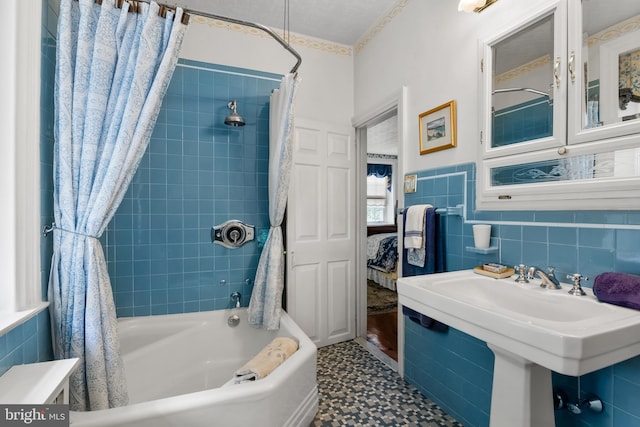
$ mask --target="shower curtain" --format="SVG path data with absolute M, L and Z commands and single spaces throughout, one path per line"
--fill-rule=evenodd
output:
M 183 10 L 161 11 L 166 17 L 161 17 L 159 4 L 135 3 L 138 13 L 129 13 L 130 4 L 125 2 L 121 9 L 115 8 L 113 0 L 104 0 L 100 6 L 93 0 L 61 0 L 59 17 L 56 66 L 54 176 L 54 248 L 49 285 L 54 352 L 56 359 L 80 357 L 82 363 L 70 378 L 70 404 L 72 410 L 96 410 L 128 404 L 127 391 L 116 328 L 116 317 L 112 291 L 100 238 L 121 201 L 146 148 L 175 65 L 186 27 L 182 22 Z
M 282 305 L 282 294 L 284 286 L 284 244 L 281 226 L 283 219 L 287 201 L 292 160 L 293 126 L 293 105 L 298 82 L 297 74 L 289 74 L 283 78 L 280 88 L 272 94 L 270 102 L 269 166 L 269 206 L 270 230 L 261 254 L 254 282 L 254 286 L 248 310 L 249 323 L 254 326 L 274 330 L 279 328 Z

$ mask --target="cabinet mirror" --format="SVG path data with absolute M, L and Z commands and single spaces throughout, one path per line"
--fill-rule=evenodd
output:
M 477 201 L 480 209 L 530 209 L 532 200 L 540 209 L 640 209 L 640 0 L 550 0 L 541 2 L 533 11 L 492 37 L 481 41 L 481 126 Z
M 553 103 L 554 18 L 552 14 L 492 45 L 491 112 L 492 128 L 491 148 L 497 148 L 552 136 L 553 130 Z
M 581 0 L 581 31 L 576 35 L 581 38 L 575 42 L 569 55 L 568 70 L 571 84 L 578 82 L 577 76 L 583 76 L 579 90 L 580 100 L 580 126 L 582 130 L 614 125 L 623 122 L 640 120 L 640 0 L 616 0 L 614 4 L 609 0 Z M 577 58 L 582 58 L 578 63 Z

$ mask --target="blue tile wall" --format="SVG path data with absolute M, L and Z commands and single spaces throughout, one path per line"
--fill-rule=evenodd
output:
M 40 138 L 41 198 L 41 225 L 53 222 L 53 192 L 52 188 L 53 162 L 53 94 L 55 70 L 55 24 L 57 20 L 57 14 L 49 8 L 47 2 L 43 0 L 41 56 L 41 100 L 40 107 L 41 121 Z M 0 336 L 0 376 L 13 366 L 21 364 L 48 361 L 53 359 L 49 310 L 47 309 Z M 41 247 L 41 281 L 45 299 L 52 251 L 51 239 L 43 239 Z
M 552 132 L 553 112 L 553 107 L 544 97 L 494 112 L 492 123 L 493 146 L 498 147 L 539 138 L 550 136 Z
M 269 95 L 279 84 L 282 76 L 180 59 L 163 102 L 150 143 L 126 196 L 106 232 L 106 253 L 118 317 L 177 313 L 228 308 L 232 291 L 241 291 L 243 306 L 248 304 L 261 248 L 255 240 L 238 249 L 228 249 L 211 243 L 210 228 L 233 218 L 255 226 L 257 236 L 269 228 L 268 209 L 268 163 Z M 227 103 L 237 99 L 238 112 L 246 121 L 246 126 L 235 128 L 224 125 L 224 119 L 230 112 Z
M 508 265 L 523 263 L 528 265 L 555 266 L 558 277 L 577 272 L 592 278 L 605 271 L 613 271 L 640 274 L 640 214 L 636 211 L 476 211 L 475 206 L 475 164 L 464 164 L 449 167 L 412 172 L 418 176 L 416 193 L 405 194 L 405 206 L 427 202 L 437 207 L 453 206 L 465 203 L 466 219 L 456 216 L 446 216 L 446 262 L 448 271 L 472 268 L 486 262 L 498 262 Z M 493 368 L 486 345 L 456 330 L 443 334 L 417 327 L 405 318 L 405 372 L 406 378 L 467 426 L 485 426 L 489 421 L 491 379 Z M 577 417 L 564 411 L 556 411 L 556 424 L 560 427 L 619 427 L 640 425 L 640 411 L 633 397 L 640 393 L 640 356 L 605 369 L 582 376 L 579 380 L 581 394 L 592 392 L 600 396 L 606 405 L 603 414 L 587 413 Z M 497 253 L 485 255 L 468 252 L 465 248 L 473 246 L 472 226 L 474 222 L 492 223 L 492 240 L 500 247 Z M 578 394 L 578 379 L 553 373 L 554 386 L 562 388 L 574 399 Z M 592 282 L 588 281 L 583 284 L 589 288 Z
M 411 321 L 405 321 L 405 378 L 417 386 L 422 393 L 442 407 L 447 413 L 466 426 L 479 426 L 488 425 L 492 386 L 493 354 L 485 343 L 452 328 L 446 333 L 436 332 L 423 328 Z
M 10 367 L 22 364 L 49 361 L 53 359 L 50 331 L 50 318 L 48 310 L 44 310 L 38 314 L 0 337 L 0 375 L 4 374 Z

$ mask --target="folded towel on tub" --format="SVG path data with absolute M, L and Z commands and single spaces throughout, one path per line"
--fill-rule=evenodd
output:
M 608 272 L 600 274 L 594 279 L 593 292 L 599 301 L 634 309 L 640 310 L 640 276 L 623 273 Z
M 235 372 L 235 383 L 239 383 L 247 381 L 254 381 L 266 377 L 289 357 L 298 350 L 298 342 L 292 338 L 286 337 L 277 337 L 248 362 Z

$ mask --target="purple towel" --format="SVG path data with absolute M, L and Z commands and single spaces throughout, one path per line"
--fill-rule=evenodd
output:
M 640 310 L 640 276 L 622 273 L 608 272 L 597 275 L 594 281 L 593 291 L 599 301 L 630 308 Z

